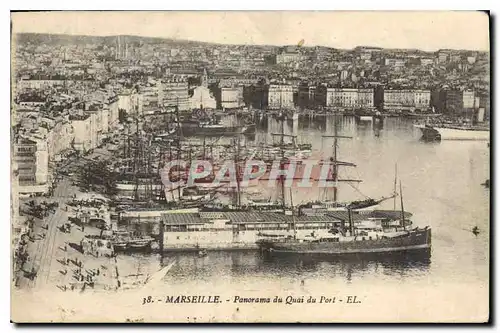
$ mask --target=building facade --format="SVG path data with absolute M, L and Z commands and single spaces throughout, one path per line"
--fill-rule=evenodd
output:
M 420 109 L 420 110 L 429 108 L 431 99 L 431 94 L 430 90 L 384 90 L 383 97 L 384 109 L 389 110 L 413 110 Z
M 235 87 L 221 87 L 221 107 L 226 109 L 239 108 L 244 107 L 243 94 L 243 86 L 237 86 Z
M 293 92 L 293 88 L 291 85 L 287 85 L 271 84 L 268 90 L 268 109 L 292 108 L 294 107 Z
M 89 114 L 85 114 L 81 115 L 77 114 L 78 115 L 71 115 L 69 118 L 72 124 L 74 134 L 73 147 L 76 150 L 81 153 L 84 153 L 92 149 L 92 130 L 91 117 Z
M 395 58 L 385 58 L 384 62 L 385 66 L 400 67 L 406 66 L 405 65 L 406 62 L 405 59 Z
M 276 55 L 276 63 L 279 64 L 284 64 L 292 62 L 297 62 L 302 60 L 302 56 L 300 53 L 296 52 L 283 52 L 283 53 Z
M 66 117 L 56 122 L 52 129 L 48 132 L 47 137 L 47 141 L 49 156 L 50 160 L 59 160 L 62 152 L 71 149 L 71 145 L 73 141 L 74 137 L 73 127 Z
M 57 86 L 64 86 L 66 82 L 65 80 L 59 80 L 43 79 L 39 80 L 35 79 L 30 79 L 26 80 L 22 80 L 18 81 L 17 90 L 34 89 L 45 89 Z
M 124 110 L 127 114 L 132 115 L 138 115 L 142 114 L 142 95 L 134 91 L 126 91 L 118 94 L 118 109 Z
M 476 107 L 476 95 L 474 91 L 470 91 L 452 90 L 444 90 L 441 95 L 442 100 L 441 103 L 444 107 L 443 111 L 447 113 L 461 113 L 468 109 L 472 109 Z
M 147 114 L 154 113 L 160 111 L 160 107 L 162 98 L 162 93 L 160 85 L 155 83 L 141 88 L 142 102 L 142 113 Z
M 316 86 L 312 85 L 304 84 L 306 85 L 300 85 L 298 89 L 298 106 L 302 108 L 314 108 L 318 105 L 322 105 L 323 104 L 318 101 L 318 96 Z
M 46 140 L 42 140 L 20 137 L 22 138 L 18 138 L 13 148 L 13 160 L 17 165 L 19 186 L 25 186 L 42 185 L 47 184 L 49 172 L 49 158 Z
M 23 138 L 18 138 L 17 142 L 14 144 L 13 151 L 13 159 L 17 166 L 18 180 L 19 186 L 24 186 L 35 185 L 36 183 L 37 155 L 36 157 L 37 145 L 35 141 L 29 139 Z
M 374 90 L 372 89 L 341 88 L 327 88 L 326 95 L 326 107 L 331 107 L 362 108 L 360 107 L 371 108 L 374 106 Z
M 108 115 L 108 130 L 115 129 L 119 122 L 119 119 L 118 96 L 113 96 L 115 97 L 110 98 L 108 102 L 108 110 L 109 108 Z
M 162 98 L 160 104 L 165 108 L 169 109 L 174 108 L 178 105 L 179 111 L 184 111 L 189 110 L 190 105 L 189 104 L 188 83 L 186 79 L 176 78 L 172 79 L 164 80 L 161 82 Z
M 435 60 L 431 58 L 421 58 L 420 61 L 421 65 L 424 66 L 429 66 L 434 64 L 435 62 Z

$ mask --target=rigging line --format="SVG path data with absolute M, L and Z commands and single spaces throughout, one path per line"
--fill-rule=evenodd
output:
M 370 199 L 372 198 L 368 196 L 363 193 L 356 187 L 352 184 L 348 182 L 349 185 L 356 191 L 363 196 L 368 199 Z

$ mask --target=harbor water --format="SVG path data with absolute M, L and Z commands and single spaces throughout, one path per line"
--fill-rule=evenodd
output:
M 428 303 L 426 292 L 433 291 L 432 299 L 443 298 L 422 311 L 432 312 L 432 306 L 452 306 L 458 302 L 474 302 L 474 297 L 482 301 L 487 297 L 489 282 L 489 190 L 480 184 L 490 177 L 490 157 L 487 142 L 463 142 L 455 141 L 428 143 L 420 141 L 420 133 L 408 119 L 386 118 L 380 123 L 356 120 L 352 117 L 329 117 L 304 118 L 293 125 L 291 121 L 284 126 L 287 133 L 297 133 L 299 142 L 311 142 L 314 150 L 326 156 L 331 152 L 332 141 L 322 139 L 322 135 L 333 135 L 335 125 L 339 135 L 353 137 L 339 140 L 338 160 L 356 163 L 356 168 L 343 168 L 338 177 L 361 179 L 359 184 L 341 183 L 337 198 L 342 201 L 389 196 L 394 190 L 395 172 L 403 188 L 404 210 L 413 213 L 412 222 L 419 227 L 432 226 L 432 252 L 429 260 L 380 259 L 376 260 L 331 260 L 327 258 L 294 257 L 282 258 L 264 256 L 256 251 L 209 252 L 205 257 L 193 253 L 166 253 L 162 259 L 158 254 L 119 255 L 120 267 L 127 267 L 127 272 L 147 275 L 176 260 L 160 289 L 163 294 L 178 294 L 182 291 L 220 293 L 230 298 L 236 295 L 271 294 L 309 295 L 324 293 L 333 294 L 348 290 L 362 298 L 368 312 L 369 304 L 380 305 L 380 301 L 374 302 L 374 298 L 385 296 L 388 302 L 401 302 L 403 298 L 396 293 L 414 295 L 414 302 Z M 271 134 L 281 130 L 273 119 L 264 119 L 252 140 L 272 142 Z M 294 188 L 293 193 L 294 204 L 322 198 L 321 188 Z M 391 199 L 381 203 L 380 209 L 400 209 L 400 197 L 395 201 Z M 262 183 L 262 195 L 271 197 L 274 191 Z M 401 318 L 405 319 L 404 304 L 399 306 Z M 471 231 L 475 225 L 481 232 L 475 236 Z M 456 319 L 440 314 L 439 320 Z M 468 298 L 459 301 L 459 296 Z M 372 318 L 363 313 L 363 318 Z

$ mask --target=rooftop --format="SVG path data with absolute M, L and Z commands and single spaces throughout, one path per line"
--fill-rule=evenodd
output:
M 176 225 L 203 224 L 208 222 L 211 220 L 228 220 L 233 224 L 256 223 L 293 223 L 295 218 L 295 222 L 308 222 L 312 223 L 317 222 L 329 222 L 338 221 L 338 219 L 334 217 L 326 215 L 324 216 L 298 216 L 294 217 L 290 215 L 286 215 L 279 213 L 257 212 L 236 211 L 234 212 L 213 212 L 191 213 L 169 214 L 163 214 L 162 218 L 166 225 Z
M 82 121 L 87 119 L 91 116 L 88 114 L 71 114 L 73 115 L 69 115 L 69 120 L 73 120 Z

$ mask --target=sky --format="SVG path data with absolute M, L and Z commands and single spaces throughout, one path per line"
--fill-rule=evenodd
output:
M 489 19 L 486 13 L 467 11 L 388 12 L 364 11 L 276 11 L 272 12 L 246 11 L 208 11 L 204 12 L 184 11 L 169 12 L 39 12 L 11 13 L 13 33 L 26 32 L 106 36 L 119 35 L 129 35 L 183 39 L 229 44 L 294 45 L 304 38 L 305 46 L 324 46 L 349 49 L 359 46 L 373 46 L 387 48 L 413 48 L 429 51 L 448 48 L 489 51 Z

